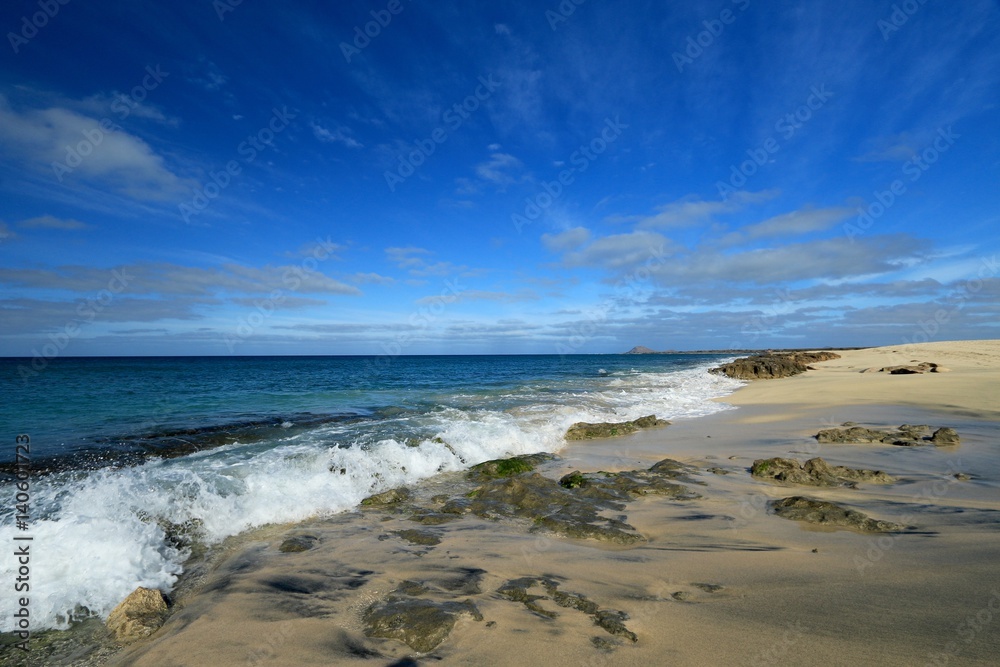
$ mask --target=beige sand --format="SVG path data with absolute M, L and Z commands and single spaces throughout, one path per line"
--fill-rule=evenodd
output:
M 182 595 L 176 612 L 156 636 L 119 654 L 113 664 L 169 666 L 399 664 L 490 665 L 996 665 L 1000 649 L 1000 413 L 996 396 L 1000 377 L 1000 342 L 983 341 L 851 351 L 799 377 L 754 383 L 725 400 L 740 408 L 622 439 L 574 444 L 544 473 L 555 478 L 572 469 L 634 469 L 668 456 L 698 466 L 702 499 L 684 503 L 649 497 L 632 502 L 623 512 L 649 542 L 628 549 L 531 533 L 522 523 L 488 521 L 472 517 L 430 528 L 377 513 L 352 513 L 295 526 L 276 526 L 242 538 L 190 594 Z M 465 617 L 438 648 L 423 657 L 399 641 L 365 638 L 360 613 L 405 580 L 422 582 L 439 598 L 472 599 L 485 617 L 481 623 Z M 543 575 L 560 580 L 560 590 L 583 594 L 603 608 L 625 611 L 638 640 L 608 652 L 592 645 L 591 637 L 612 638 L 582 612 L 538 602 L 559 616 L 547 619 L 495 594 L 498 587 L 513 578 Z M 896 485 L 824 489 L 782 486 L 753 480 L 746 470 L 755 458 L 779 455 L 805 459 L 819 454 L 832 463 L 886 470 L 901 479 Z M 817 530 L 772 515 L 765 505 L 771 499 L 800 494 L 835 501 L 877 517 L 916 526 L 910 534 L 878 537 L 841 530 Z M 964 440 L 958 448 L 820 445 L 811 437 L 817 430 L 849 420 L 876 427 L 918 423 L 956 427 Z M 904 376 L 858 373 L 865 368 L 913 361 L 934 361 L 951 369 L 950 373 Z M 320 538 L 320 546 L 304 553 L 282 554 L 276 548 L 286 536 L 307 532 Z M 389 533 L 404 528 L 430 529 L 442 538 L 438 546 L 414 546 Z M 482 569 L 480 592 L 446 592 L 472 569 Z M 424 498 L 447 491 L 452 481 L 445 476 L 420 489 Z M 970 481 L 955 480 L 956 471 L 974 475 Z M 695 583 L 723 586 L 713 593 Z

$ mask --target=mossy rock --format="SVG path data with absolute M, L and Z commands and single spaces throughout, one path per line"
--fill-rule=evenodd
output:
M 423 653 L 432 651 L 446 639 L 460 616 L 469 615 L 476 621 L 482 621 L 483 617 L 474 603 L 470 600 L 459 602 L 437 602 L 425 599 L 402 598 L 391 596 L 384 601 L 374 604 L 365 611 L 362 617 L 365 634 L 369 637 L 396 639 L 405 643 L 414 650 Z
M 575 423 L 568 429 L 565 435 L 565 440 L 585 440 L 597 438 L 604 438 L 628 435 L 642 429 L 666 426 L 671 423 L 658 418 L 653 414 L 630 421 L 613 423 L 609 422 L 594 423 L 582 422 Z
M 430 532 L 413 529 L 402 529 L 404 530 L 392 531 L 392 534 L 397 536 L 415 545 L 428 546 L 434 546 L 440 544 L 441 540 L 438 536 Z
M 409 500 L 412 494 L 408 488 L 401 487 L 399 488 L 391 489 L 368 497 L 362 500 L 360 504 L 363 507 L 379 507 L 393 505 Z
M 478 464 L 469 469 L 468 478 L 475 480 L 505 478 L 533 472 L 538 465 L 554 459 L 553 455 L 545 454 L 531 454 L 502 459 L 495 459 Z

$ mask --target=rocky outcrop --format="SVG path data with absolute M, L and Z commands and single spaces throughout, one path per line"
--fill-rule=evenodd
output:
M 579 422 L 572 425 L 565 434 L 565 440 L 582 440 L 623 436 L 633 433 L 641 429 L 666 426 L 671 422 L 659 419 L 654 415 L 649 415 L 635 420 L 615 423 L 610 422 L 594 423 Z
M 932 362 L 914 362 L 909 365 L 898 365 L 879 368 L 869 368 L 860 372 L 865 373 L 873 373 L 878 372 L 893 375 L 922 374 L 927 372 L 934 373 L 950 372 L 950 369 L 943 367 L 936 363 Z
M 756 460 L 751 467 L 751 475 L 757 478 L 793 484 L 816 486 L 856 486 L 856 482 L 893 483 L 896 479 L 883 472 L 864 469 L 857 469 L 841 466 L 831 466 L 822 458 L 809 459 L 803 465 L 795 459 L 776 458 Z
M 524 604 L 529 611 L 545 618 L 553 619 L 559 617 L 559 612 L 545 608 L 541 601 L 550 601 L 559 607 L 576 610 L 591 616 L 595 625 L 599 626 L 609 634 L 627 639 L 632 642 L 637 642 L 637 636 L 625 626 L 624 621 L 629 619 L 627 614 L 616 610 L 602 609 L 584 595 L 560 591 L 559 582 L 547 577 L 526 577 L 506 582 L 496 591 L 502 598 Z M 538 595 L 529 592 L 536 587 L 540 589 Z
M 409 500 L 412 494 L 408 488 L 401 487 L 388 490 L 368 497 L 362 500 L 360 504 L 363 507 L 381 508 L 386 506 L 395 505 Z
M 784 518 L 826 526 L 847 528 L 865 532 L 898 532 L 907 529 L 903 525 L 891 522 L 873 519 L 858 511 L 847 509 L 833 503 L 799 496 L 795 496 L 773 501 L 771 505 L 777 515 Z
M 144 638 L 154 633 L 164 622 L 168 614 L 167 602 L 160 590 L 139 587 L 128 596 L 111 612 L 105 624 L 115 639 L 122 644 L 128 644 Z
M 398 595 L 391 596 L 369 607 L 362 615 L 365 634 L 370 637 L 388 638 L 402 641 L 416 651 L 426 653 L 440 645 L 448 636 L 461 616 L 468 615 L 476 621 L 482 621 L 483 617 L 474 603 L 470 600 L 441 602 Z
M 515 476 L 524 473 L 533 471 L 537 466 L 555 458 L 551 455 L 543 453 L 519 456 L 503 459 L 497 459 L 484 462 L 472 467 L 467 474 L 470 479 L 481 480 Z
M 317 544 L 318 538 L 313 535 L 297 535 L 286 538 L 279 547 L 279 551 L 283 553 L 298 553 L 310 550 Z
M 880 443 L 901 446 L 914 446 L 930 444 L 938 446 L 955 446 L 961 443 L 958 433 L 954 429 L 947 427 L 943 427 L 931 432 L 932 427 L 927 425 L 909 425 L 903 424 L 898 429 L 886 430 L 872 429 L 854 425 L 844 428 L 834 428 L 821 430 L 814 437 L 821 443 Z
M 710 372 L 742 380 L 771 379 L 793 376 L 810 369 L 810 364 L 840 358 L 838 354 L 827 351 L 806 352 L 767 354 L 741 358 L 717 368 L 713 368 Z
M 583 473 L 576 471 L 565 476 L 558 482 L 533 472 L 487 480 L 471 492 L 467 498 L 450 500 L 442 507 L 441 512 L 459 514 L 469 512 L 488 519 L 521 518 L 531 520 L 534 530 L 548 530 L 567 537 L 582 539 L 594 539 L 627 545 L 641 542 L 646 539 L 621 518 L 601 516 L 603 510 L 621 511 L 627 501 L 646 495 L 658 495 L 680 500 L 696 499 L 699 495 L 676 480 L 693 481 L 687 474 L 691 469 L 667 458 L 647 470 Z
M 960 444 L 960 438 L 958 434 L 954 429 L 947 427 L 943 427 L 936 430 L 932 435 L 930 439 L 930 442 L 937 446 L 955 446 Z
M 647 347 L 643 346 L 636 346 L 623 354 L 633 354 L 631 355 L 640 354 L 657 354 L 659 353 Z

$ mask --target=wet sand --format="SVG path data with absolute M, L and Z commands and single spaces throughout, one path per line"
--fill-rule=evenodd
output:
M 687 420 L 624 438 L 570 444 L 539 472 L 555 480 L 572 470 L 639 470 L 667 457 L 695 466 L 697 500 L 679 501 L 650 495 L 630 502 L 621 513 L 647 540 L 628 547 L 531 531 L 531 523 L 519 520 L 493 521 L 466 514 L 454 521 L 429 527 L 409 520 L 410 514 L 370 509 L 289 526 L 272 526 L 231 541 L 226 554 L 177 592 L 174 613 L 155 635 L 122 651 L 106 664 L 137 665 L 520 665 L 783 664 L 995 665 L 1000 643 L 1000 341 L 981 341 L 848 351 L 799 377 L 754 382 L 723 401 L 738 407 L 708 418 Z M 483 620 L 464 614 L 438 647 L 422 655 L 399 640 L 366 637 L 361 615 L 405 583 L 419 584 L 421 599 L 474 603 Z M 747 470 L 754 459 L 774 456 L 807 459 L 819 455 L 832 464 L 883 470 L 898 478 L 895 484 L 824 488 L 784 485 L 753 479 Z M 795 495 L 827 500 L 914 528 L 906 532 L 881 535 L 814 527 L 773 515 L 768 501 Z M 957 447 L 903 447 L 881 444 L 818 444 L 813 434 L 846 421 L 885 429 L 907 423 L 954 427 L 963 439 Z M 580 594 L 603 610 L 626 612 L 625 625 L 637 642 L 595 626 L 593 614 L 559 605 L 540 583 L 528 592 L 539 595 L 535 611 L 496 592 L 509 582 L 525 577 L 555 581 L 561 593 Z M 469 484 L 459 475 L 444 475 L 416 488 L 416 504 L 435 506 L 434 496 L 462 494 Z M 912 360 L 936 362 L 951 372 L 900 376 L 859 372 L 866 367 L 905 364 Z M 282 541 L 297 534 L 313 536 L 315 547 L 299 553 L 280 553 Z M 414 544 L 393 533 L 410 528 L 435 535 L 439 544 Z

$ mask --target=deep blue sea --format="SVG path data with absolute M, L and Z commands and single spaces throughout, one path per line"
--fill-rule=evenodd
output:
M 541 355 L 533 356 L 56 358 L 35 376 L 22 372 L 26 360 L 0 359 L 0 432 L 8 443 L 0 454 L 0 544 L 13 544 L 14 533 L 33 536 L 32 587 L 33 628 L 64 627 L 73 619 L 92 614 L 103 616 L 138 585 L 171 590 L 189 551 L 168 539 L 165 524 L 196 524 L 200 539 L 210 544 L 259 525 L 302 520 L 353 508 L 367 495 L 495 458 L 561 449 L 566 428 L 576 421 L 621 421 L 651 414 L 668 419 L 698 417 L 726 408 L 710 399 L 730 393 L 742 383 L 706 373 L 724 357 L 713 355 Z M 32 467 L 29 532 L 17 532 L 13 521 L 15 435 L 30 435 Z M 9 630 L 11 597 L 3 595 L 0 630 Z M 0 560 L 0 578 L 14 580 L 13 560 Z

